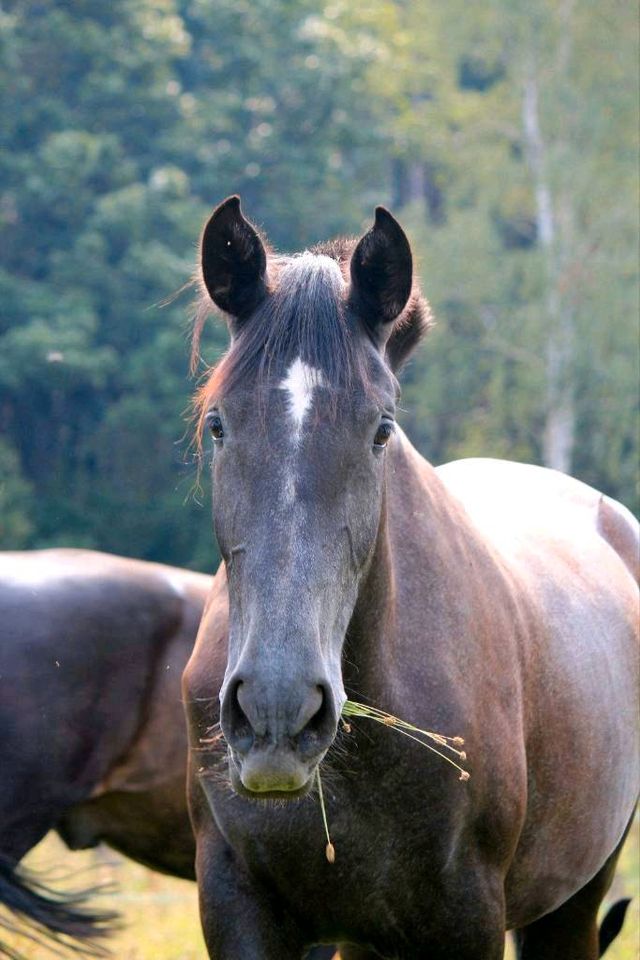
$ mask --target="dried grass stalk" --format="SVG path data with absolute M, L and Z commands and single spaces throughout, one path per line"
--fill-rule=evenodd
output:
M 464 739 L 458 736 L 451 737 L 423 729 L 400 719 L 380 709 L 347 699 L 342 709 L 342 716 L 352 718 L 364 718 L 372 720 L 394 729 L 435 753 L 458 770 L 460 774 L 459 778 L 462 782 L 469 780 L 470 774 L 461 765 L 442 751 L 447 750 L 464 763 L 467 758 L 466 752 L 458 748 L 464 745 Z M 431 743 L 425 742 L 430 739 Z

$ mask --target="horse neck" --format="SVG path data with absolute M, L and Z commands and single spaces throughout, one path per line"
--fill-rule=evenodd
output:
M 397 443 L 390 449 L 379 529 L 369 567 L 362 581 L 347 637 L 343 670 L 347 691 L 372 703 L 393 702 L 400 674 L 408 652 L 402 646 L 407 643 L 406 632 L 398 623 L 407 615 L 402 608 L 414 585 L 411 614 L 420 616 L 419 633 L 437 635 L 442 592 L 468 589 L 462 572 L 468 567 L 460 559 L 467 550 L 484 552 L 464 511 L 448 492 L 432 466 L 418 454 L 401 432 Z M 418 612 L 416 597 L 423 601 Z
M 347 695 L 354 699 L 375 704 L 381 701 L 387 679 L 384 667 L 395 618 L 395 590 L 394 571 L 388 532 L 387 497 L 385 490 L 378 534 L 369 566 L 361 584 L 356 603 L 347 634 L 343 670 Z

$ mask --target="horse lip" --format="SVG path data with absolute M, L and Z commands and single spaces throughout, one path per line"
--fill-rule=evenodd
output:
M 262 801 L 279 800 L 290 802 L 301 799 L 309 794 L 312 789 L 314 780 L 314 776 L 310 777 L 303 786 L 296 790 L 278 791 L 265 791 L 257 792 L 249 790 L 243 785 L 239 777 L 231 776 L 231 784 L 234 791 L 238 796 L 258 802 Z
M 308 773 L 308 765 L 300 762 L 290 755 L 283 771 L 274 770 L 270 765 L 263 766 L 258 759 L 240 755 L 232 750 L 229 760 L 231 786 L 236 793 L 242 796 L 260 800 L 280 799 L 293 800 L 305 796 L 312 788 L 315 775 L 315 764 L 312 772 Z

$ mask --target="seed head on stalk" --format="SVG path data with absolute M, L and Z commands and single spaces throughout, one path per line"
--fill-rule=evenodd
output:
M 458 749 L 464 745 L 464 739 L 459 736 L 451 737 L 425 730 L 381 710 L 355 701 L 347 700 L 342 709 L 342 728 L 347 733 L 352 733 L 352 725 L 344 718 L 362 718 L 369 719 L 391 728 L 411 739 L 435 753 L 459 771 L 459 780 L 465 782 L 470 779 L 470 773 L 442 750 L 447 750 L 463 764 L 467 759 L 466 751 Z M 335 863 L 336 852 L 330 837 L 320 771 L 318 766 L 316 772 L 319 799 L 327 843 L 325 850 L 327 861 L 331 864 Z

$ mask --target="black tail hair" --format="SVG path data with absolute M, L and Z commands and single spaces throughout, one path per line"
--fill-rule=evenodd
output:
M 617 901 L 611 906 L 603 919 L 599 929 L 599 956 L 602 957 L 612 942 L 621 931 L 624 921 L 627 909 L 631 901 L 629 897 Z
M 86 957 L 105 957 L 109 955 L 101 941 L 117 928 L 117 913 L 93 910 L 85 905 L 92 896 L 108 892 L 108 885 L 95 886 L 79 891 L 60 893 L 53 890 L 33 873 L 0 853 L 0 920 L 0 927 L 41 945 L 47 945 L 56 953 L 68 956 L 70 952 Z M 26 956 L 0 939 L 0 955 L 16 960 L 27 960 Z

